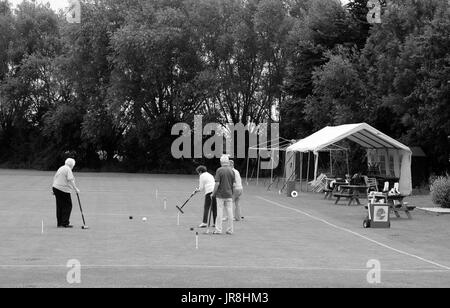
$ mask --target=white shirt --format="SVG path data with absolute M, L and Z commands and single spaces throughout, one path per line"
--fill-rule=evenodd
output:
M 71 193 L 72 189 L 73 189 L 71 185 L 69 185 L 70 182 L 75 180 L 74 176 L 70 167 L 66 165 L 59 168 L 54 177 L 53 183 L 53 187 L 57 189 L 67 193 Z
M 233 168 L 233 169 L 235 176 L 235 181 L 234 186 L 233 184 L 234 189 L 243 189 L 241 176 L 238 170 L 237 170 Z
M 206 195 L 213 192 L 214 191 L 215 183 L 215 179 L 210 173 L 206 172 L 205 172 L 200 175 L 199 184 L 199 189 L 204 191 Z

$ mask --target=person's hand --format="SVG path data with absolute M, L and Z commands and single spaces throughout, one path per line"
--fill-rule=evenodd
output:
M 81 192 L 77 187 L 76 190 L 77 194 L 80 194 Z
M 196 188 L 195 192 L 197 193 L 201 191 L 200 188 Z

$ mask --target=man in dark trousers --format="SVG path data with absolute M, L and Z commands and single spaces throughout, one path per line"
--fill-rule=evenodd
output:
M 53 193 L 56 199 L 56 205 L 57 227 L 60 228 L 71 228 L 74 227 L 70 225 L 70 219 L 72 208 L 71 192 L 73 191 L 80 192 L 75 183 L 75 179 L 72 171 L 75 165 L 75 159 L 70 158 L 65 161 L 65 165 L 58 169 L 54 177 L 53 184 Z
M 206 166 L 199 166 L 196 170 L 199 175 L 199 186 L 197 192 L 203 191 L 205 193 L 203 221 L 199 226 L 199 228 L 205 228 L 215 224 L 217 213 L 217 209 L 216 198 L 212 198 L 211 196 L 215 186 L 215 180 L 213 176 L 208 172 Z M 212 213 L 212 221 L 210 219 Z
M 222 234 L 223 210 L 226 209 L 228 218 L 228 227 L 226 233 L 230 235 L 234 233 L 233 216 L 233 185 L 235 182 L 235 174 L 230 166 L 229 157 L 228 155 L 223 155 L 220 160 L 222 167 L 217 170 L 215 178 L 215 186 L 213 191 L 212 196 L 217 198 L 217 215 L 214 234 Z

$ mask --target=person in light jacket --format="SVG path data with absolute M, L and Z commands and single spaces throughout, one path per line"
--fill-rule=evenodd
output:
M 217 201 L 215 197 L 212 197 L 212 193 L 214 189 L 215 183 L 215 178 L 208 172 L 206 166 L 200 166 L 195 170 L 199 175 L 199 186 L 197 192 L 203 191 L 205 194 L 204 205 L 203 222 L 199 226 L 199 228 L 204 228 L 209 227 L 208 222 L 214 226 L 215 226 L 215 222 L 217 215 Z M 209 220 L 210 210 L 212 213 L 212 219 L 214 220 Z
M 56 206 L 57 228 L 70 228 L 74 227 L 70 225 L 70 219 L 72 208 L 71 192 L 75 191 L 78 195 L 80 192 L 75 183 L 75 178 L 72 171 L 76 163 L 74 159 L 69 158 L 65 161 L 65 165 L 59 168 L 54 177 L 52 190 L 54 195 L 56 199 Z

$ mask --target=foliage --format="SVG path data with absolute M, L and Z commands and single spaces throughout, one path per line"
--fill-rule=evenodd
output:
M 6 0 L 0 0 L 0 164 L 52 169 L 67 155 L 75 155 L 81 168 L 98 169 L 104 168 L 131 171 L 191 170 L 192 160 L 174 160 L 169 154 L 174 136 L 170 135 L 172 125 L 180 121 L 192 125 L 194 115 L 204 115 L 204 121 L 221 123 L 280 122 L 281 136 L 291 139 L 302 138 L 324 126 L 353 122 L 366 122 L 407 144 L 422 147 L 429 156 L 431 172 L 441 173 L 449 167 L 450 97 L 450 11 L 448 1 L 390 0 L 383 10 L 382 23 L 372 25 L 367 22 L 367 0 L 355 0 L 343 7 L 338 0 L 169 0 L 82 1 L 82 24 L 68 24 L 62 14 L 56 14 L 46 5 L 24 0 L 14 11 Z M 352 159 L 351 164 L 359 168 L 361 162 Z
M 445 208 L 450 208 L 450 176 L 448 175 L 444 177 L 439 177 L 435 180 L 434 181 L 431 186 L 431 194 L 433 202 L 438 205 Z

